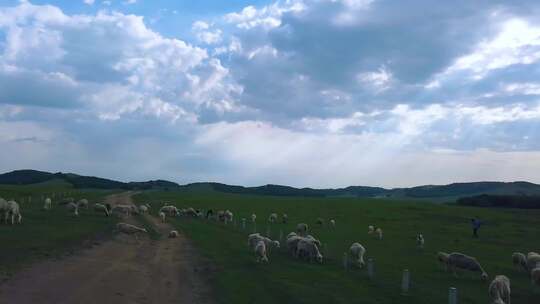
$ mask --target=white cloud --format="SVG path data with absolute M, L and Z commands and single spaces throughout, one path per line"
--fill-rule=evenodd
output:
M 3 75 L 20 88 L 28 86 L 28 82 L 18 81 L 16 75 L 39 75 L 42 83 L 55 83 L 59 86 L 38 86 L 48 92 L 39 92 L 34 85 L 35 95 L 25 102 L 47 106 L 47 100 L 42 96 L 49 96 L 54 89 L 70 87 L 73 92 L 70 98 L 61 98 L 67 104 L 88 104 L 101 119 L 118 119 L 123 115 L 129 115 L 136 112 L 145 113 L 155 110 L 158 117 L 174 119 L 197 116 L 203 104 L 205 109 L 213 109 L 219 112 L 238 111 L 233 96 L 242 90 L 231 78 L 219 60 L 211 58 L 205 49 L 191 45 L 182 40 L 166 38 L 148 28 L 141 17 L 114 12 L 100 12 L 96 15 L 79 15 L 69 16 L 52 6 L 36 6 L 26 2 L 16 7 L 0 10 L 0 28 L 8 29 L 3 52 L 0 56 L 0 80 Z M 17 103 L 16 98 L 5 100 L 1 102 Z M 162 115 L 169 110 L 177 114 Z M 34 56 L 38 52 L 44 56 Z M 3 98 L 10 98 L 4 94 Z
M 253 6 L 247 6 L 240 12 L 230 13 L 224 16 L 224 20 L 229 23 L 235 24 L 239 28 L 247 30 L 252 28 L 259 27 L 266 29 L 269 29 L 277 27 L 281 25 L 281 16 L 286 13 L 298 13 L 304 10 L 305 8 L 304 2 L 300 0 L 288 0 L 282 3 L 278 2 L 263 7 L 259 9 Z
M 357 76 L 357 80 L 362 84 L 369 87 L 373 88 L 375 91 L 380 92 L 388 89 L 392 80 L 392 74 L 385 66 L 381 66 L 377 71 L 359 73 Z
M 508 20 L 501 24 L 500 30 L 494 38 L 483 41 L 478 44 L 472 53 L 466 55 L 458 58 L 451 66 L 446 69 L 442 76 L 462 71 L 469 71 L 472 75 L 473 79 L 482 79 L 488 73 L 493 70 L 500 69 L 517 64 L 531 64 L 537 62 L 540 58 L 540 27 L 534 25 L 529 23 L 525 20 L 517 18 L 513 18 Z
M 95 1 L 96 0 L 83 0 L 84 3 L 89 5 L 93 5 Z

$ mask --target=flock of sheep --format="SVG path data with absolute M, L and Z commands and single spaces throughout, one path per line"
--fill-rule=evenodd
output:
M 285 239 L 287 251 L 295 258 L 322 263 L 324 258 L 319 249 L 321 242 L 309 233 L 309 226 L 303 222 L 296 226 L 296 231 L 289 233 Z M 457 269 L 481 273 L 481 280 L 487 280 L 488 276 L 476 258 L 458 252 L 450 253 L 438 252 L 437 258 L 447 271 L 452 271 L 457 278 Z M 533 252 L 526 254 L 516 252 L 512 254 L 513 265 L 522 269 L 528 273 L 533 284 L 540 287 L 540 254 Z M 269 254 L 273 248 L 280 248 L 280 242 L 264 236 L 259 233 L 253 233 L 248 236 L 248 246 L 254 253 L 257 262 L 269 263 Z M 503 275 L 497 275 L 489 286 L 488 292 L 493 304 L 510 304 L 510 297 L 511 291 L 509 278 Z M 113 213 L 122 214 L 129 216 L 133 214 L 149 213 L 151 204 L 142 204 L 138 206 L 130 204 L 112 206 L 109 204 L 95 203 L 94 210 L 108 216 Z M 197 218 L 204 218 L 205 214 L 201 211 L 193 208 L 180 209 L 175 206 L 164 204 L 157 213 L 161 221 L 165 222 L 168 216 L 183 216 Z M 3 212 L 4 222 L 21 223 L 22 219 L 19 204 L 13 200 L 7 201 L 0 197 L 0 216 Z M 358 242 L 353 242 L 345 256 L 347 263 L 351 263 L 360 269 L 366 265 L 364 258 L 367 249 Z M 89 208 L 89 202 L 85 199 L 76 201 L 72 198 L 65 198 L 58 204 L 63 205 L 75 216 L 79 216 L 79 208 Z M 137 236 L 138 233 L 147 233 L 146 229 L 125 223 L 119 223 L 115 226 L 118 232 Z M 213 218 L 226 224 L 233 222 L 233 213 L 229 210 L 217 211 L 215 215 L 210 211 L 206 213 L 206 218 Z M 373 234 L 378 240 L 383 240 L 383 229 L 369 225 L 367 234 Z M 422 234 L 416 234 L 416 244 L 418 248 L 424 248 L 425 240 Z M 45 198 L 43 209 L 48 211 L 53 207 L 51 198 Z M 277 213 L 271 213 L 268 218 L 268 223 L 276 223 L 279 219 Z M 173 230 L 167 235 L 171 238 L 178 237 L 178 231 Z M 281 223 L 287 223 L 289 219 L 287 214 L 282 214 Z M 332 229 L 337 224 L 333 218 L 327 222 Z M 314 222 L 321 227 L 325 223 L 321 217 Z M 252 214 L 250 218 L 252 223 L 255 223 L 257 218 L 256 214 Z M 242 217 L 241 222 L 244 227 L 247 220 Z

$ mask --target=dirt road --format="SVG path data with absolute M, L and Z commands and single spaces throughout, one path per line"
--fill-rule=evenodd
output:
M 70 303 L 84 304 L 97 303 L 101 304 L 114 303 L 214 303 L 211 293 L 207 287 L 205 270 L 210 268 L 201 261 L 189 240 L 181 233 L 179 238 L 171 239 L 165 237 L 172 228 L 168 223 L 162 223 L 152 216 L 147 216 L 163 236 L 160 240 L 152 240 L 146 236 L 137 241 L 131 236 L 119 235 L 94 247 L 58 261 L 46 261 L 35 265 L 17 274 L 10 280 L 0 286 L 0 303 L 20 304 L 33 303 L 55 304 Z M 108 202 L 115 204 L 131 203 L 131 192 L 108 197 Z M 133 222 L 131 217 L 122 221 Z

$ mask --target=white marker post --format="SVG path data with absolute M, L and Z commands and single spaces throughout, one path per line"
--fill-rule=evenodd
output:
M 451 304 L 457 304 L 457 289 L 453 287 L 451 287 L 449 288 L 448 299 L 448 303 Z
M 402 294 L 405 295 L 408 293 L 410 285 L 410 273 L 408 269 L 406 269 L 403 271 L 402 282 Z
M 374 261 L 371 257 L 370 259 L 369 257 L 367 265 L 368 277 L 371 279 L 375 278 L 374 277 Z
M 348 271 L 349 262 L 348 260 L 348 256 L 346 252 L 344 253 L 343 254 L 343 258 L 342 258 L 344 270 L 347 271 Z

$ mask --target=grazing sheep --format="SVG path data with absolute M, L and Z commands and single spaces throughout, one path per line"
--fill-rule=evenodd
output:
M 418 248 L 423 249 L 424 247 L 425 240 L 422 234 L 417 234 L 416 239 L 416 243 Z
M 540 267 L 540 254 L 539 254 L 535 252 L 529 252 L 527 255 L 527 267 L 528 271 L 531 271 L 532 269 Z
M 333 229 L 335 227 L 336 223 L 334 219 L 331 219 L 329 222 L 330 225 Z
M 296 257 L 297 248 L 299 241 L 303 239 L 302 237 L 298 236 L 295 235 L 295 236 L 288 237 L 286 241 L 287 250 L 288 250 L 290 254 Z
M 66 207 L 69 211 L 71 211 L 74 216 L 79 216 L 78 209 L 78 205 L 73 202 L 71 202 L 67 204 Z
M 317 218 L 316 223 L 317 225 L 322 226 L 324 223 L 324 219 L 320 218 Z
M 100 203 L 96 203 L 94 206 L 94 210 L 98 212 L 104 212 L 106 216 L 109 216 L 110 214 L 108 208 L 107 209 L 106 205 Z
M 310 262 L 314 260 L 318 261 L 320 263 L 324 262 L 323 261 L 323 257 L 314 241 L 304 238 L 303 238 L 298 242 L 297 246 L 296 257 L 303 257 L 307 258 Z
M 381 240 L 383 239 L 383 231 L 382 229 L 378 227 L 375 231 L 376 234 L 378 239 Z
M 492 301 L 491 304 L 510 304 L 510 296 L 511 292 L 510 285 L 510 281 L 507 276 L 501 275 L 497 275 L 494 279 L 490 284 L 488 289 L 488 293 Z
M 177 207 L 170 205 L 165 205 L 159 209 L 159 212 L 163 212 L 169 215 L 170 216 L 175 216 L 179 215 L 179 211 L 178 211 Z
M 15 222 L 15 218 L 17 218 L 17 222 L 19 225 L 22 221 L 22 216 L 20 212 L 20 208 L 18 203 L 16 201 L 10 200 L 12 201 L 7 201 L 7 203 L 5 209 L 5 220 L 6 224 L 9 217 L 11 217 L 11 224 L 13 225 Z
M 448 264 L 449 254 L 448 254 L 444 252 L 438 252 L 437 254 L 437 258 L 440 264 L 444 266 L 447 271 L 448 269 Z
M 268 219 L 268 222 L 273 223 L 275 223 L 277 221 L 278 217 L 279 216 L 275 213 L 271 213 Z
M 116 212 L 123 213 L 127 216 L 131 216 L 132 213 L 136 214 L 140 213 L 139 212 L 138 208 L 134 205 L 130 205 L 122 204 L 121 205 L 117 205 L 112 208 L 111 212 Z
M 87 199 L 82 199 L 78 201 L 77 204 L 79 208 L 88 208 L 89 203 Z
M 199 214 L 194 208 L 190 207 L 186 209 L 183 209 L 183 215 L 186 216 L 195 217 L 199 217 Z M 232 212 L 230 215 L 232 221 Z
M 288 222 L 288 216 L 287 214 L 283 214 L 282 217 L 282 222 L 283 224 L 287 224 Z
M 138 208 L 140 213 L 144 214 L 147 213 L 148 213 L 149 208 L 145 205 L 140 205 Z
M 256 214 L 252 214 L 251 217 L 251 222 L 254 223 L 255 222 L 257 217 Z
M 121 233 L 134 235 L 137 240 L 138 240 L 137 234 L 140 233 L 147 233 L 147 230 L 143 228 L 138 227 L 130 224 L 124 223 L 118 223 L 116 226 L 117 230 Z
M 309 229 L 308 225 L 304 223 L 301 223 L 297 225 L 296 230 L 297 233 L 302 236 L 306 235 Z
M 172 230 L 171 232 L 170 230 L 168 237 L 171 238 L 177 238 L 179 234 L 178 231 L 174 230 Z
M 370 234 L 374 233 L 375 229 L 374 226 L 370 225 L 368 227 L 368 234 Z
M 44 210 L 50 210 L 52 207 L 52 200 L 50 198 L 46 198 L 44 201 L 43 211 Z
M 269 262 L 268 260 L 265 242 L 261 240 L 262 241 L 258 241 L 255 246 L 254 251 L 256 255 L 256 261 L 259 262 L 263 262 L 267 263 Z
M 165 222 L 166 218 L 166 214 L 163 212 L 159 212 L 158 215 L 159 213 L 159 217 L 160 217 L 162 222 Z
M 473 257 L 468 256 L 464 254 L 453 252 L 448 257 L 448 265 L 453 272 L 457 278 L 456 268 L 457 268 L 474 272 L 481 272 L 481 279 L 485 281 L 488 277 L 488 275 L 481 266 L 479 262 Z
M 520 268 L 520 267 L 524 269 L 524 270 L 528 272 L 529 270 L 527 264 L 527 258 L 525 255 L 525 254 L 518 252 L 514 252 L 512 255 L 512 263 L 514 267 Z
M 365 265 L 364 259 L 364 255 L 366 251 L 366 250 L 361 244 L 357 243 L 353 243 L 350 248 L 349 252 L 352 259 L 356 261 L 357 266 L 361 268 Z
M 530 274 L 531 278 L 531 282 L 538 287 L 540 287 L 540 267 L 539 267 L 532 269 Z
M 225 222 L 229 222 L 229 223 L 233 222 L 233 213 L 231 211 L 227 210 L 224 213 L 224 220 Z
M 288 239 L 294 236 L 297 236 L 296 232 L 290 232 L 286 237 L 286 239 Z
M 307 235 L 306 237 L 305 235 L 305 238 L 313 242 L 319 246 L 321 246 L 321 242 L 317 239 L 311 235 Z
M 250 248 L 254 248 L 259 241 L 263 241 L 265 243 L 267 251 L 270 251 L 270 248 L 273 247 L 280 248 L 280 244 L 279 241 L 274 241 L 269 238 L 263 236 L 258 233 L 253 233 L 248 236 L 248 245 Z

